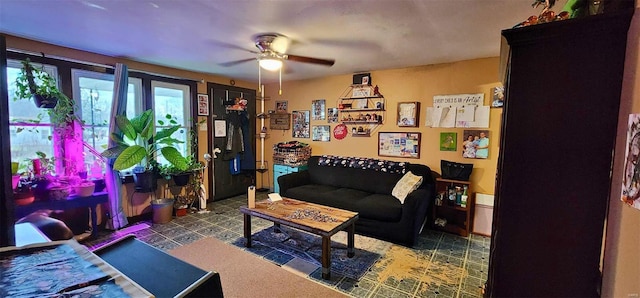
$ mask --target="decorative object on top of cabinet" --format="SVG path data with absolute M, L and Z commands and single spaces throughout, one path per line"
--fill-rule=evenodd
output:
M 417 127 L 419 120 L 419 112 L 420 102 L 399 102 L 398 105 L 398 110 L 397 125 L 400 127 Z
M 436 199 L 432 209 L 433 227 L 435 229 L 457 234 L 464 237 L 468 236 L 472 229 L 473 217 L 475 204 L 470 182 L 440 178 L 436 178 Z

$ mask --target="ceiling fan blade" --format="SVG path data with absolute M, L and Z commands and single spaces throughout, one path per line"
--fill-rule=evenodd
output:
M 246 59 L 238 60 L 221 63 L 217 64 L 224 67 L 230 67 L 239 64 L 255 60 L 255 58 L 248 58 Z
M 319 64 L 321 65 L 330 66 L 334 65 L 335 61 L 336 60 L 330 59 L 323 59 L 307 57 L 303 56 L 292 55 L 288 55 L 287 54 L 285 59 L 289 60 L 294 61 L 305 63 Z

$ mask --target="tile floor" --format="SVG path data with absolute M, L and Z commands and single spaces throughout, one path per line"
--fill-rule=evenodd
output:
M 321 279 L 319 269 L 307 276 L 314 281 L 324 283 L 333 288 L 354 297 L 481 297 L 481 287 L 487 278 L 490 238 L 476 235 L 465 237 L 425 229 L 421 235 L 417 244 L 409 251 L 417 257 L 414 266 L 421 269 L 411 276 L 397 281 L 393 276 L 380 281 L 383 267 L 375 266 L 359 281 L 344 277 L 332 275 L 332 280 L 326 281 Z M 160 249 L 169 250 L 206 237 L 214 237 L 229 244 L 243 236 L 243 216 L 238 210 L 240 206 L 246 205 L 246 196 L 237 196 L 232 198 L 214 202 L 208 204 L 209 213 L 203 214 L 193 213 L 186 216 L 175 218 L 167 224 L 155 224 L 146 221 L 131 224 L 131 226 L 116 232 L 100 231 L 99 238 L 81 243 L 93 249 L 128 233 L 133 233 L 141 240 Z M 430 277 L 447 275 L 449 271 L 436 264 L 445 264 L 456 269 L 464 268 L 463 274 L 454 275 L 455 282 L 440 282 Z M 273 224 L 270 222 L 255 218 L 252 222 L 252 229 L 254 233 Z M 275 256 L 271 261 L 282 265 Z M 266 198 L 266 194 L 260 193 L 257 198 Z M 385 262 L 385 255 L 378 262 Z

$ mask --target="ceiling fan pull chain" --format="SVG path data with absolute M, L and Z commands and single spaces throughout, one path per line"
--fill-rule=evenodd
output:
M 279 95 L 282 95 L 282 66 L 279 70 Z
M 259 65 L 258 63 L 258 65 L 259 83 L 259 90 L 257 91 L 262 92 L 262 89 L 263 87 L 261 83 L 261 67 Z

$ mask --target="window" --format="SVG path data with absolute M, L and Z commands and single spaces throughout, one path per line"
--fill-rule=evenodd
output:
M 103 151 L 107 148 L 109 137 L 109 123 L 113 101 L 114 75 L 74 69 L 72 70 L 73 84 L 73 92 L 77 107 L 76 110 L 80 118 L 83 122 L 83 133 L 84 149 L 83 154 L 85 167 L 92 177 L 102 177 L 103 165 L 102 167 L 101 159 L 95 155 Z M 129 78 L 127 98 L 126 115 L 130 118 L 139 113 L 138 111 L 142 110 L 142 81 L 138 78 Z
M 39 151 L 44 153 L 49 157 L 53 157 L 53 144 L 52 131 L 47 110 L 37 108 L 32 100 L 15 100 L 16 85 L 15 81 L 22 67 L 20 61 L 16 60 L 8 60 L 7 75 L 10 137 L 11 147 L 11 160 L 20 162 L 22 166 L 27 165 L 26 161 L 37 157 L 35 153 Z M 56 67 L 49 65 L 44 65 L 32 63 L 36 67 L 41 67 L 54 78 L 58 78 Z
M 152 88 L 153 106 L 156 121 L 161 120 L 165 121 L 165 126 L 156 126 L 156 131 L 160 130 L 164 127 L 171 126 L 166 120 L 166 115 L 171 115 L 183 129 L 179 130 L 172 135 L 173 138 L 184 142 L 175 146 L 183 156 L 187 156 L 192 153 L 189 144 L 189 134 L 191 127 L 191 109 L 190 86 L 157 81 L 151 81 Z M 162 156 L 157 160 L 161 164 L 166 164 L 168 163 Z

